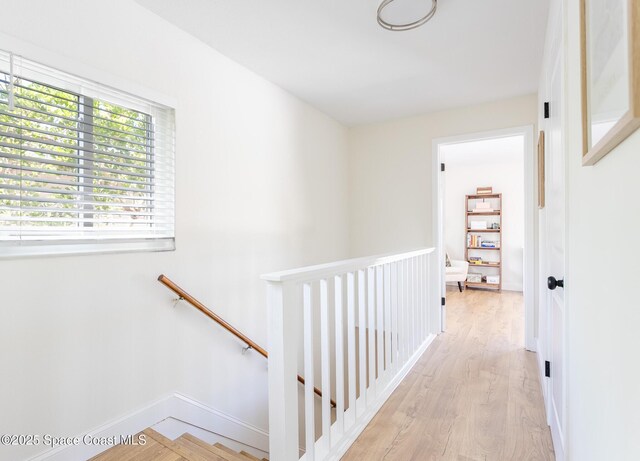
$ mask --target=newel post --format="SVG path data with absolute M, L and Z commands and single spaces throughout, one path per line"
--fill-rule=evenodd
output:
M 299 311 L 295 297 L 295 286 L 292 282 L 267 281 L 268 329 L 269 356 L 268 361 L 269 415 L 269 452 L 271 460 L 280 461 L 295 461 L 299 460 L 297 364 Z

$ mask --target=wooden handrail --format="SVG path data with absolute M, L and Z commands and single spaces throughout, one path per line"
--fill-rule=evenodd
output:
M 268 359 L 268 352 L 263 348 L 209 309 L 202 303 L 192 296 L 162 273 L 157 280 L 178 295 L 181 300 L 184 300 L 203 313 L 212 320 L 239 339 L 252 349 L 258 352 L 259 354 Z M 318 396 L 322 397 L 322 392 L 314 386 L 314 391 Z M 301 384 L 305 384 L 304 378 L 298 375 L 297 378 Z M 330 400 L 332 407 L 336 407 L 336 403 L 332 400 Z
M 210 310 L 202 303 L 188 293 L 164 275 L 160 275 L 157 280 L 163 284 L 178 295 L 182 299 L 186 301 L 194 307 L 199 310 L 226 330 L 238 338 L 248 346 L 253 349 L 266 358 L 268 358 L 268 352 L 219 316 Z

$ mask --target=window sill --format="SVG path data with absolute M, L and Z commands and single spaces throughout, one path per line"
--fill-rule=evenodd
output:
M 77 255 L 118 253 L 175 251 L 175 238 L 163 238 L 161 239 L 110 241 L 76 241 L 10 241 L 0 242 L 0 259 L 31 257 Z

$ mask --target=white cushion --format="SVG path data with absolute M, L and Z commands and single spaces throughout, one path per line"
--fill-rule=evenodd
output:
M 469 266 L 469 264 L 467 261 L 455 260 L 451 260 L 452 266 L 445 268 L 445 282 L 461 282 L 466 280 Z
M 468 272 L 462 267 L 446 267 L 446 275 L 461 274 L 465 274 Z

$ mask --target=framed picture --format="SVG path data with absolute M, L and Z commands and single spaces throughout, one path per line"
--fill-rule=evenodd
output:
M 593 165 L 601 159 L 631 134 L 640 127 L 640 0 L 581 0 L 582 94 L 583 150 L 583 165 Z
M 538 144 L 538 208 L 542 210 L 545 206 L 545 136 L 544 131 L 540 131 L 539 135 Z

